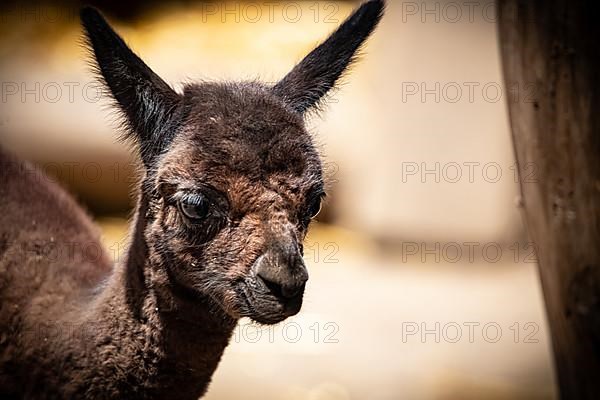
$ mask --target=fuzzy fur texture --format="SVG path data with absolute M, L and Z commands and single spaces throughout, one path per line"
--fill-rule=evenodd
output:
M 245 316 L 264 324 L 277 323 L 299 311 L 308 274 L 302 258 L 302 241 L 324 194 L 321 159 L 303 122 L 303 113 L 315 105 L 335 83 L 381 18 L 383 1 L 369 1 L 278 84 L 271 87 L 258 82 L 190 84 L 178 95 L 131 51 L 94 8 L 82 10 L 82 20 L 101 75 L 126 119 L 129 138 L 137 143 L 144 166 L 127 254 L 122 263 L 112 266 L 99 241 L 96 227 L 71 197 L 36 170 L 0 150 L 0 398 L 85 398 L 196 399 L 204 394 L 239 318 Z

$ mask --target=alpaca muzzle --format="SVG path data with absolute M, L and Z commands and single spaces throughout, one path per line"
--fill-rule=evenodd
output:
M 257 278 L 263 285 L 265 290 L 279 299 L 285 301 L 292 300 L 302 296 L 308 277 L 308 273 L 302 257 L 298 248 L 295 242 L 290 241 L 283 243 L 277 243 L 272 245 L 257 259 L 254 270 Z

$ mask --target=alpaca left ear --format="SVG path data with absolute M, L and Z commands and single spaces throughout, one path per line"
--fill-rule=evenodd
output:
M 363 43 L 372 33 L 383 16 L 385 5 L 384 0 L 372 0 L 365 3 L 354 12 L 330 37 L 307 56 L 287 75 L 273 87 L 273 92 L 286 101 L 296 112 L 303 113 L 313 107 L 317 106 L 319 102 L 336 83 L 355 58 L 357 52 Z
M 80 14 L 82 23 L 87 35 L 87 40 L 94 53 L 99 71 L 114 98 L 123 112 L 130 131 L 129 133 L 139 145 L 141 158 L 147 166 L 152 162 L 153 158 L 163 150 L 173 135 L 174 127 L 177 123 L 181 109 L 181 97 L 165 82 L 156 74 L 134 53 L 130 49 L 123 40 L 110 26 L 98 11 L 91 7 L 84 7 Z

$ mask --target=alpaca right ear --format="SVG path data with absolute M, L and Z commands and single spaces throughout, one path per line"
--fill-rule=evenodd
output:
M 84 7 L 81 11 L 80 15 L 83 26 L 86 32 L 88 45 L 92 48 L 99 71 L 114 98 L 123 112 L 131 134 L 139 145 L 141 158 L 147 166 L 152 162 L 153 158 L 163 150 L 173 136 L 173 129 L 177 122 L 181 107 L 181 97 L 165 82 L 146 65 L 137 55 L 133 53 L 123 40 L 110 26 L 98 11 L 91 7 Z
M 273 87 L 274 93 L 280 97 L 297 112 L 302 114 L 311 108 L 317 106 L 320 101 L 336 83 L 355 58 L 357 51 L 374 30 L 383 16 L 385 5 L 384 0 L 370 0 L 357 9 L 329 38 L 308 55 L 287 75 Z

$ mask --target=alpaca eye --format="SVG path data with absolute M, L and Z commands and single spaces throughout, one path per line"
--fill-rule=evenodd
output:
M 308 214 L 312 220 L 313 217 L 314 218 L 318 215 L 321 210 L 321 199 L 319 198 L 312 202 L 308 210 Z
M 182 213 L 188 218 L 194 220 L 198 220 L 206 218 L 209 212 L 210 203 L 204 196 L 200 195 L 192 195 L 194 196 L 185 197 L 179 201 L 179 208 Z

